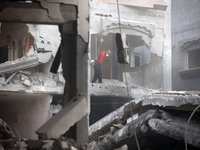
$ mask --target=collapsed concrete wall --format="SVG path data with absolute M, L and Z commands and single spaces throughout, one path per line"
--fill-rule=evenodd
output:
M 200 46 L 199 41 L 200 43 L 200 27 L 199 29 L 200 21 L 200 17 L 199 19 L 198 15 L 200 12 L 200 2 L 197 0 L 192 0 L 189 2 L 186 0 L 182 0 L 184 1 L 172 1 L 172 55 L 172 65 L 172 73 L 173 77 L 172 80 L 173 86 L 173 90 L 199 90 L 200 72 L 199 66 L 200 68 L 199 59 L 200 54 L 199 52 Z
M 146 46 L 151 53 L 151 62 L 149 62 L 140 66 L 130 67 L 128 64 L 126 67 L 125 74 L 130 77 L 130 82 L 138 81 L 136 83 L 147 88 L 171 90 L 171 53 L 170 26 L 170 22 L 171 0 L 161 2 L 165 7 L 164 11 L 158 10 L 155 8 L 142 7 L 142 4 L 132 7 L 130 3 L 123 4 L 119 5 L 120 21 L 121 32 L 125 33 L 127 36 L 129 44 L 129 50 L 132 54 L 136 48 L 142 46 Z M 117 7 L 116 3 L 109 1 L 100 1 L 96 0 L 90 2 L 91 9 L 90 18 L 90 28 L 91 34 L 98 34 L 98 38 L 95 39 L 94 36 L 90 39 L 91 43 L 97 43 L 91 45 L 91 55 L 93 60 L 97 56 L 99 51 L 110 49 L 113 51 L 112 57 L 118 57 L 113 55 L 117 52 L 115 41 L 115 34 L 120 32 L 119 28 L 119 24 Z M 112 34 L 110 41 L 104 39 L 108 33 Z M 116 58 L 112 58 L 112 64 L 119 66 Z M 137 56 L 141 59 L 147 59 L 142 57 L 142 53 L 138 52 Z M 153 1 L 149 2 L 145 1 L 144 4 L 153 3 L 150 5 L 155 5 Z M 136 55 L 133 55 L 132 59 L 135 59 Z M 112 66 L 110 70 L 111 70 L 115 67 Z M 132 77 L 134 80 L 131 81 Z

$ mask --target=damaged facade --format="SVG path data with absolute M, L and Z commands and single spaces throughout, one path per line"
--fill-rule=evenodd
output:
M 1 58 L 0 70 L 1 78 L 1 84 L 0 88 L 1 92 L 1 118 L 8 123 L 11 127 L 16 129 L 22 137 L 32 138 L 36 138 L 38 136 L 33 132 L 47 121 L 51 117 L 49 114 L 50 102 L 51 104 L 53 94 L 63 94 L 64 80 L 61 71 L 56 74 L 50 73 L 50 68 L 53 60 L 59 47 L 61 38 L 57 26 L 35 25 L 19 23 L 1 23 L 1 36 L 0 34 Z M 33 118 L 38 119 L 34 125 L 32 120 L 27 118 Z M 25 130 L 30 130 L 32 134 L 31 134 Z M 47 33 L 52 34 L 48 37 Z M 16 106 L 13 110 L 13 108 L 16 104 Z M 34 111 L 36 108 L 37 112 Z
M 172 63 L 176 58 L 176 50 L 172 53 L 175 54 L 171 59 L 172 49 L 176 49 L 174 45 L 183 40 L 182 48 L 198 49 L 198 31 L 194 37 L 190 32 L 192 39 L 185 42 L 179 35 L 184 29 L 190 25 L 179 28 L 174 21 L 182 15 L 175 11 L 176 7 L 180 3 L 169 0 L 147 0 L 130 2 L 120 0 L 118 9 L 115 1 L 109 0 L 73 0 L 55 0 L 13 1 L 5 0 L 0 3 L 1 39 L 0 43 L 1 48 L 0 81 L 0 110 L 1 118 L 9 124 L 13 130 L 12 133 L 6 124 L 0 120 L 3 125 L 2 129 L 8 129 L 9 136 L 1 140 L 0 149 L 7 149 L 13 146 L 19 149 L 116 149 L 136 149 L 140 147 L 145 150 L 167 149 L 183 149 L 186 134 L 188 147 L 195 150 L 200 147 L 199 126 L 199 111 L 196 112 L 189 123 L 188 119 L 193 110 L 199 106 L 199 92 L 170 92 L 174 83 L 173 90 L 178 90 L 182 88 L 176 88 L 180 82 L 171 76 L 176 69 Z M 103 64 L 103 84 L 90 83 L 93 75 L 93 68 L 89 61 L 97 57 L 98 53 L 109 48 L 113 54 Z M 126 35 L 126 40 L 128 47 L 129 60 L 128 64 L 119 64 L 117 58 L 117 49 L 115 35 L 120 32 Z M 50 104 L 53 95 L 62 95 L 62 110 L 52 117 L 49 116 Z M 63 72 L 50 73 L 51 65 L 56 62 L 60 63 L 60 59 L 56 60 L 57 54 L 61 55 Z M 196 5 L 197 0 L 192 0 L 190 4 L 184 0 L 182 8 L 189 8 Z M 198 30 L 198 19 L 193 22 L 192 32 Z M 16 137 L 18 131 L 21 137 L 31 138 L 26 140 Z M 192 13 L 196 14 L 199 9 L 193 9 Z M 55 25 L 51 26 L 36 25 L 35 24 Z M 171 33 L 172 37 L 173 48 L 171 48 Z M 191 43 L 195 44 L 194 48 L 190 48 Z M 174 19 L 170 14 L 176 14 Z M 17 32 L 13 35 L 10 31 Z M 2 30 L 7 27 L 10 30 Z M 179 73 L 186 75 L 184 71 Z M 51 30 L 47 27 L 56 28 Z M 21 35 L 22 31 L 26 35 Z M 188 56 L 184 54 L 183 58 Z
M 47 121 L 48 120 L 54 128 L 58 128 L 57 133 L 58 139 L 63 134 L 69 130 L 68 137 L 73 139 L 76 144 L 86 143 L 88 135 L 88 116 L 87 118 L 88 110 L 87 74 L 88 68 L 87 54 L 88 32 L 89 27 L 88 24 L 88 1 L 83 2 L 78 0 L 72 1 L 46 1 L 42 0 L 34 1 L 16 1 L 5 0 L 0 2 L 1 39 L 1 65 L 1 95 L 0 104 L 1 118 L 10 125 L 16 137 L 1 137 L 1 141 L 11 146 L 16 146 L 21 149 L 27 147 L 19 140 L 24 137 L 29 139 L 44 138 L 41 140 L 47 140 L 51 138 L 52 134 L 45 134 L 48 136 L 40 136 L 51 131 Z M 62 95 L 62 104 L 63 108 L 60 114 L 50 118 L 49 111 L 53 95 Z M 27 148 L 41 148 L 38 140 L 29 143 Z M 73 118 L 70 122 L 62 121 L 62 119 L 69 116 Z M 55 74 L 50 72 L 53 63 L 56 62 L 56 67 L 52 69 Z M 77 111 L 81 104 L 83 111 Z M 60 72 L 59 65 L 62 61 L 62 68 Z M 68 145 L 70 147 L 76 147 L 73 143 Z M 3 125 L 1 129 L 3 130 L 8 127 Z M 56 57 L 62 53 L 62 58 Z M 80 27 L 80 24 L 84 25 L 84 28 Z M 49 143 L 45 141 L 42 145 Z M 51 121 L 55 119 L 59 121 Z M 19 142 L 22 146 L 18 146 Z M 78 67 L 83 64 L 83 67 Z M 31 142 L 26 141 L 26 144 Z M 28 147 L 31 145 L 35 147 Z M 62 140 L 67 141 L 62 138 Z M 61 148 L 66 148 L 66 146 Z
M 102 84 L 93 83 L 89 88 L 91 95 L 91 121 L 93 121 L 89 128 L 89 147 L 92 149 L 114 149 L 122 147 L 124 145 L 131 149 L 149 149 L 153 150 L 162 149 L 185 149 L 185 142 L 189 149 L 199 149 L 200 143 L 198 134 L 199 134 L 199 107 L 198 76 L 198 66 L 199 60 L 195 59 L 198 55 L 193 54 L 193 58 L 187 57 L 186 53 L 198 51 L 198 39 L 199 19 L 195 19 L 199 11 L 199 2 L 195 0 L 190 2 L 182 1 L 134 1 L 134 3 L 119 0 L 120 26 L 116 3 L 108 0 L 93 0 L 91 3 L 91 42 L 91 59 L 95 59 L 99 52 L 108 49 L 112 49 L 112 57 L 106 60 L 103 66 L 103 73 L 104 79 Z M 129 63 L 124 66 L 117 62 L 117 48 L 115 38 L 115 33 L 121 33 L 126 33 L 127 42 L 129 47 Z M 173 86 L 173 90 L 198 90 L 195 92 L 160 92 L 163 91 L 171 91 Z M 190 64 L 197 68 L 190 69 L 185 65 L 190 65 L 184 61 L 190 59 Z M 191 75 L 189 80 L 187 76 L 188 70 Z M 185 66 L 181 70 L 176 67 Z M 173 48 L 171 52 L 171 39 Z M 194 113 L 189 123 L 192 112 Z M 107 112 L 106 116 L 103 112 Z M 188 12 L 193 7 L 192 11 Z M 93 76 L 93 71 L 90 75 Z M 181 48 L 186 50 L 179 50 Z M 193 44 L 192 48 L 189 47 Z
M 103 68 L 103 78 L 108 79 L 116 79 L 120 81 L 125 81 L 125 74 L 127 77 L 127 79 L 130 85 L 137 85 L 146 88 L 154 89 L 171 90 L 171 25 L 171 1 L 161 1 L 157 0 L 149 1 L 136 1 L 135 3 L 131 3 L 128 1 L 119 1 L 120 27 L 119 24 L 119 20 L 117 7 L 116 3 L 111 0 L 103 1 L 105 0 L 92 0 L 90 3 L 90 30 L 91 36 L 90 40 L 91 44 L 91 59 L 95 59 L 97 57 L 98 53 L 109 48 L 112 52 L 112 58 L 105 60 L 105 64 Z M 118 63 L 117 56 L 117 50 L 115 38 L 115 33 L 120 33 L 120 31 L 126 35 L 126 39 L 128 44 L 129 56 L 129 64 L 124 67 Z

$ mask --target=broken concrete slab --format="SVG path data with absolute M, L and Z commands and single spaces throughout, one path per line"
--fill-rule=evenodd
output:
M 58 138 L 67 131 L 68 131 L 71 126 L 72 126 L 82 118 L 88 113 L 86 97 L 80 97 L 79 98 L 75 98 L 75 99 L 71 101 L 71 103 L 67 105 L 60 111 L 36 131 L 37 135 L 38 133 L 39 138 L 43 139 Z
M 23 56 L 23 57 L 13 61 L 8 61 L 4 63 L 0 64 L 0 74 L 4 74 L 9 73 L 16 71 L 22 70 L 34 67 L 39 65 L 43 63 L 45 63 L 49 61 L 51 57 L 51 52 L 47 53 L 35 53 L 28 56 Z
M 184 107 L 184 105 L 190 105 L 192 106 L 200 104 L 200 96 L 199 94 L 187 93 L 181 93 L 179 92 L 175 93 L 175 92 L 170 94 L 159 92 L 155 93 L 153 93 L 134 100 L 134 101 L 136 104 L 140 102 L 142 102 L 142 104 L 143 106 L 150 105 L 162 107 L 176 107 L 176 108 L 181 106 Z M 194 108 L 193 106 L 192 108 Z
M 6 79 L 5 83 L 1 84 L 0 85 L 0 92 L 8 92 L 6 91 L 13 92 L 23 92 L 27 93 L 44 94 L 63 94 L 64 87 L 64 83 L 60 82 L 59 78 L 60 74 L 56 74 L 48 73 L 50 74 L 38 73 L 32 73 L 23 71 L 19 71 L 10 75 L 8 79 Z
M 117 148 L 124 145 L 121 143 L 123 143 L 128 139 L 135 138 L 135 131 L 138 135 L 138 133 L 143 132 L 148 132 L 146 131 L 150 128 L 143 126 L 147 126 L 145 124 L 150 118 L 159 117 L 162 115 L 161 112 L 160 112 L 156 110 L 149 110 L 140 116 L 135 120 L 133 120 L 130 124 L 124 125 L 125 126 L 121 128 L 113 131 L 111 130 L 108 132 L 102 137 L 100 137 L 89 144 L 91 149 L 98 149 L 105 150 Z
M 188 120 L 179 121 L 181 120 L 174 120 L 168 121 L 156 118 L 151 118 L 148 122 L 148 124 L 151 128 L 151 130 L 162 135 L 179 140 L 184 141 L 184 135 L 186 124 L 184 123 Z M 195 123 L 191 124 L 187 133 L 187 143 L 199 148 L 200 148 L 200 129 L 199 124 L 193 124 Z
M 14 84 L 22 85 L 24 84 L 30 86 L 30 85 L 43 86 L 56 87 L 60 87 L 64 86 L 64 83 L 59 80 L 60 75 L 61 76 L 60 72 L 59 74 L 53 74 L 51 73 L 47 74 L 36 72 L 38 73 L 33 73 L 27 72 L 26 75 L 24 75 L 25 73 L 21 71 L 17 72 L 16 72 L 9 76 L 9 77 L 4 84 L 11 84 L 16 85 Z
M 89 141 L 91 141 L 100 136 L 106 133 L 111 126 L 112 124 L 119 123 L 123 123 L 132 115 L 138 115 L 138 116 L 149 109 L 156 108 L 162 109 L 161 108 L 173 110 L 186 111 L 190 111 L 194 110 L 195 107 L 200 104 L 200 95 L 198 95 L 196 91 L 194 95 L 194 92 L 174 92 L 170 94 L 163 93 L 158 91 L 156 93 L 155 91 L 151 93 L 148 93 L 132 100 L 128 103 L 125 104 L 118 109 L 109 114 L 95 123 L 89 127 Z
M 152 141 L 148 139 L 150 138 L 154 139 L 154 137 L 157 137 L 154 146 L 160 142 L 164 142 L 160 145 L 165 144 L 167 139 L 174 140 L 174 143 L 177 143 L 177 141 L 184 142 L 186 123 L 189 117 L 189 113 L 184 112 L 176 114 L 174 116 L 174 113 L 169 111 L 169 112 L 164 111 L 157 108 L 158 109 L 149 110 L 140 115 L 137 119 L 131 121 L 130 123 L 126 124 L 121 128 L 119 128 L 115 130 L 111 130 L 108 132 L 89 143 L 90 148 L 93 149 L 113 149 L 121 146 L 126 143 L 126 144 L 130 144 L 128 141 L 132 140 L 131 141 L 131 146 L 137 147 L 136 142 L 135 143 L 136 137 L 139 142 L 141 147 L 144 148 L 148 146 L 150 142 L 152 146 Z M 200 147 L 200 136 L 199 138 L 200 132 L 199 134 L 200 129 L 199 125 L 200 123 L 198 119 L 199 118 L 194 119 L 188 126 L 188 130 L 187 134 L 188 140 L 188 144 L 198 148 Z M 176 146 L 171 144 L 169 149 L 174 149 L 171 147 L 175 147 Z M 143 140 L 147 137 L 147 141 Z
M 55 87 L 57 85 L 56 81 L 49 79 L 44 82 L 44 86 L 51 87 Z
M 120 80 L 106 80 L 104 79 L 102 84 L 95 83 L 91 83 L 89 86 L 90 95 L 93 96 L 99 96 L 116 97 L 128 97 L 126 84 L 123 84 L 125 83 L 118 81 Z M 128 85 L 128 90 L 131 91 L 130 85 L 129 87 Z
M 8 85 L 8 84 L 6 85 L 0 85 L 0 92 L 9 92 L 7 91 L 12 92 L 26 93 L 41 94 L 63 94 L 64 87 L 63 86 L 61 87 L 49 87 L 39 86 L 33 85 L 29 87 L 28 87 L 24 85 L 20 85 L 14 84 Z

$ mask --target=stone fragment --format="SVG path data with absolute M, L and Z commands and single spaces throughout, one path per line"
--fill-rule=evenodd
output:
M 52 55 L 52 53 L 50 52 L 46 53 L 39 53 L 38 56 L 39 59 L 37 60 L 41 63 L 47 63 L 50 59 Z
M 0 84 L 3 84 L 5 81 L 5 77 L 0 77 Z
M 31 86 L 32 84 L 29 79 L 24 79 L 26 80 L 22 83 L 27 86 Z
M 54 150 L 53 145 L 54 141 L 52 140 L 43 140 L 42 147 L 39 149 L 44 150 Z
M 21 76 L 21 80 L 24 81 L 27 79 L 28 79 L 28 77 L 22 74 Z
M 58 84 L 53 80 L 49 79 L 45 81 L 44 86 L 50 87 L 54 87 Z

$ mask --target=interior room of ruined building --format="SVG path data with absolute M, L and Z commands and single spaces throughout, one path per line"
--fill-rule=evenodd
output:
M 122 16 L 121 29 L 126 36 L 125 42 L 128 46 L 128 63 L 122 64 L 118 62 L 118 50 L 116 36 L 119 31 L 118 23 L 119 19 L 116 2 L 101 0 L 93 0 L 85 1 L 75 0 L 75 2 L 62 0 L 5 0 L 0 3 L 0 150 L 16 147 L 23 149 L 19 143 L 26 143 L 26 149 L 44 149 L 50 149 L 51 145 L 46 147 L 45 143 L 58 144 L 60 149 L 66 149 L 64 142 L 81 150 L 80 144 L 87 143 L 87 149 L 111 150 L 115 149 L 132 150 L 138 149 L 147 150 L 185 150 L 185 142 L 189 150 L 196 150 L 200 148 L 200 117 L 200 111 L 196 108 L 200 105 L 199 71 L 200 63 L 199 59 L 200 40 L 199 19 L 193 20 L 200 11 L 200 2 L 193 0 L 189 3 L 185 0 L 181 3 L 173 0 L 154 0 L 150 2 L 143 0 L 146 5 L 136 2 L 135 4 L 119 1 Z M 95 60 L 99 52 L 110 49 L 112 54 L 103 61 L 102 71 L 103 83 L 90 83 L 95 73 L 91 60 Z M 71 138 L 76 142 L 76 146 L 64 139 L 57 141 L 60 137 Z M 6 132 L 10 134 L 8 139 L 3 136 L 2 125 L 6 128 Z M 6 141 L 14 138 L 15 143 Z M 189 119 L 193 113 L 192 119 L 189 124 Z M 179 20 L 183 25 L 178 24 Z M 193 11 L 188 12 L 193 7 Z

